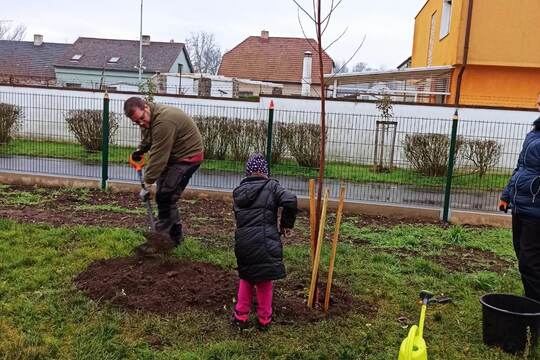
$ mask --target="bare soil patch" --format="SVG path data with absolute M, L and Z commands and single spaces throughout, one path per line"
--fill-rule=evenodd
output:
M 139 258 L 135 257 L 122 257 L 97 261 L 93 263 L 74 280 L 77 287 L 93 299 L 100 302 L 105 301 L 121 308 L 163 314 L 180 313 L 193 309 L 211 312 L 221 316 L 231 316 L 237 289 L 238 279 L 236 271 L 218 267 L 207 263 L 181 260 L 170 257 Z M 274 301 L 274 322 L 283 324 L 313 322 L 325 317 L 322 312 L 309 310 L 306 306 L 306 291 L 304 286 L 308 282 L 288 278 L 275 282 Z M 344 289 L 333 286 L 333 302 L 328 316 L 339 317 L 351 311 L 371 316 L 376 313 L 377 307 L 355 298 Z

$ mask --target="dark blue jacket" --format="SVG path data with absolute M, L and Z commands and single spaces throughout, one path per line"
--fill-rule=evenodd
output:
M 502 194 L 501 199 L 509 203 L 513 213 L 531 217 L 540 218 L 540 117 L 534 123 L 535 129 L 528 133 L 524 141 L 523 148 L 519 156 L 518 163 L 508 184 Z
M 297 197 L 285 189 L 275 180 L 262 177 L 246 177 L 233 192 L 234 210 L 236 221 L 235 244 L 235 253 L 237 260 L 239 277 L 252 283 L 283 278 L 286 274 L 283 262 L 283 254 L 282 245 L 278 228 L 278 208 L 282 207 L 280 226 L 286 228 L 292 228 L 296 219 L 297 207 Z

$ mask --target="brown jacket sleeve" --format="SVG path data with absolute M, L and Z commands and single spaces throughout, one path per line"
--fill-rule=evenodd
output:
M 149 158 L 144 177 L 144 182 L 151 184 L 155 182 L 167 165 L 176 136 L 173 126 L 169 126 L 168 122 L 162 122 L 155 125 L 152 129 L 152 144 L 149 153 Z
M 151 133 L 150 133 L 149 129 L 141 128 L 141 139 L 137 147 L 137 149 L 143 151 L 144 153 L 148 152 L 151 146 Z

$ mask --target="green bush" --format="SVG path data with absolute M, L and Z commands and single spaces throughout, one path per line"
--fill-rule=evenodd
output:
M 473 164 L 475 172 L 478 172 L 479 177 L 483 177 L 487 172 L 489 170 L 498 164 L 502 150 L 502 145 L 498 144 L 495 140 L 473 139 L 465 141 L 463 152 L 464 159 L 468 160 Z
M 231 136 L 227 118 L 226 117 L 208 116 L 194 116 L 194 119 L 202 135 L 205 157 L 206 159 L 224 160 L 226 156 L 229 145 L 229 141 Z
M 254 152 L 265 154 L 267 145 L 267 130 L 268 125 L 266 121 L 248 120 L 237 118 L 230 119 L 225 117 L 207 116 L 194 116 L 195 121 L 202 135 L 206 158 L 211 159 L 222 160 L 227 158 L 236 161 L 244 161 Z M 291 154 L 301 166 L 312 167 L 319 167 L 320 126 L 313 124 L 288 124 L 281 122 L 276 122 L 273 127 L 272 146 L 272 163 L 277 164 L 281 162 L 288 149 Z
M 68 125 L 69 130 L 73 133 L 77 140 L 87 151 L 94 152 L 101 151 L 102 143 L 102 111 L 98 110 L 86 110 L 73 110 L 69 111 L 65 119 Z M 109 116 L 109 141 L 110 143 L 118 128 L 118 118 L 117 114 L 111 112 Z
M 300 166 L 318 168 L 320 163 L 320 145 L 321 127 L 317 124 L 298 123 L 300 124 L 289 124 L 281 128 L 281 136 L 284 136 L 288 149 Z
M 233 160 L 238 161 L 246 161 L 250 154 L 255 151 L 258 151 L 257 147 L 260 146 L 261 140 L 260 124 L 257 121 L 234 118 L 228 122 L 231 135 L 229 139 L 230 143 L 230 155 Z
M 15 105 L 4 103 L 0 103 L 0 144 L 6 144 L 12 139 L 15 132 L 20 129 L 22 122 L 23 113 L 21 107 Z
M 433 133 L 427 133 L 423 134 L 406 134 L 404 142 L 404 154 L 406 158 L 411 164 L 415 170 L 427 176 L 443 176 L 447 173 L 449 149 L 450 140 L 448 135 Z M 461 149 L 463 144 L 463 139 L 458 137 L 456 144 L 455 159 L 459 158 Z
M 287 140 L 284 134 L 287 130 L 288 124 L 279 122 L 273 124 L 272 148 L 271 161 L 274 164 L 279 164 L 283 159 L 287 150 Z M 266 123 L 265 126 L 266 129 Z

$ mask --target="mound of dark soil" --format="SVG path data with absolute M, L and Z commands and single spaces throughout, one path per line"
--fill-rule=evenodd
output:
M 236 272 L 207 263 L 187 261 L 169 257 L 140 258 L 134 257 L 123 257 L 97 261 L 93 263 L 75 279 L 76 286 L 95 301 L 107 301 L 120 308 L 164 314 L 180 313 L 194 309 L 212 312 L 227 318 L 231 315 L 236 295 L 238 279 Z M 325 317 L 321 311 L 310 310 L 306 307 L 307 281 L 287 279 L 275 282 L 274 301 L 274 319 L 276 323 L 295 323 L 316 321 Z M 333 293 L 329 316 L 341 316 L 351 311 L 372 315 L 377 311 L 377 307 L 354 298 L 345 290 L 335 286 L 331 289 Z M 324 285 L 321 285 L 321 294 L 324 294 Z

